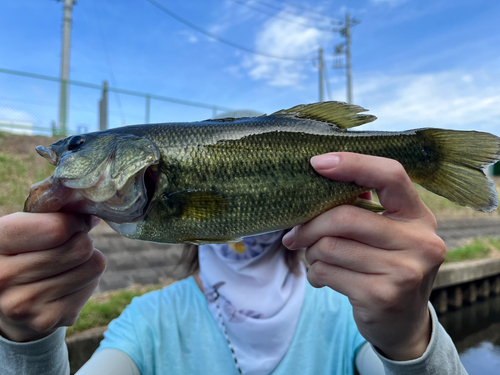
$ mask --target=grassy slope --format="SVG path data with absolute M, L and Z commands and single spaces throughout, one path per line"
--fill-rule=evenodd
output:
M 33 137 L 27 136 L 15 135 L 8 133 L 0 132 L 0 216 L 23 210 L 24 202 L 28 195 L 30 186 L 34 183 L 42 180 L 53 174 L 54 167 L 36 153 L 35 148 L 38 145 L 49 145 L 57 139 L 53 138 L 39 136 Z
M 445 263 L 458 262 L 468 260 L 490 258 L 496 258 L 500 257 L 500 238 L 480 237 L 478 238 L 470 239 L 466 241 L 467 243 L 460 247 L 447 252 Z

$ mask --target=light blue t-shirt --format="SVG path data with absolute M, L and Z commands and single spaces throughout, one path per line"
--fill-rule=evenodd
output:
M 110 348 L 119 349 L 131 357 L 143 375 L 178 374 L 235 374 L 239 374 L 227 342 L 208 309 L 205 297 L 198 287 L 193 277 L 189 277 L 161 290 L 152 292 L 140 297 L 136 297 L 118 318 L 111 322 L 99 349 Z M 294 375 L 313 374 L 317 375 L 336 374 L 354 374 L 354 362 L 357 352 L 365 340 L 359 333 L 353 318 L 351 305 L 346 297 L 328 288 L 316 289 L 306 283 L 306 292 L 297 327 L 291 344 L 284 358 L 271 375 Z

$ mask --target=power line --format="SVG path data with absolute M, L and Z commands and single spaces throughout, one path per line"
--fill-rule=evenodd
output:
M 145 0 L 147 1 L 162 11 L 178 21 L 191 28 L 213 39 L 238 49 L 240 49 L 253 54 L 260 55 L 272 58 L 295 61 L 309 61 L 313 59 L 313 57 L 302 57 L 282 56 L 255 50 L 233 42 L 219 36 L 200 27 L 181 17 L 167 8 L 153 0 Z
M 116 79 L 115 78 L 108 47 L 105 39 L 103 30 L 95 0 L 93 0 L 94 13 L 98 25 L 100 38 L 104 48 L 110 74 L 111 81 L 113 86 L 117 87 Z M 119 95 L 119 93 L 115 92 L 115 98 L 117 102 L 120 115 L 122 121 L 122 125 L 126 125 L 126 122 L 121 102 Z
M 238 0 L 230 0 L 236 3 L 254 10 L 268 15 L 285 21 L 291 23 L 299 25 L 303 27 L 313 27 L 319 30 L 324 31 L 331 32 L 333 28 L 320 27 L 312 25 L 308 23 L 306 23 L 294 21 L 288 18 L 283 17 L 278 14 L 266 11 L 260 8 L 251 5 L 242 1 Z

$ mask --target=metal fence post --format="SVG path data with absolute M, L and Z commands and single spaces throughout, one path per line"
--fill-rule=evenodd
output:
M 99 130 L 103 130 L 107 129 L 108 125 L 108 92 L 107 81 L 103 81 L 102 94 L 102 98 L 99 103 Z
M 67 135 L 68 106 L 68 81 L 64 79 L 61 79 L 60 95 L 59 112 L 59 135 Z
M 150 120 L 150 99 L 151 99 L 150 95 L 146 95 L 146 102 L 145 119 L 145 123 L 148 124 L 149 124 Z

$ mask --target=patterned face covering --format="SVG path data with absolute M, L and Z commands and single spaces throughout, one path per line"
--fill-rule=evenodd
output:
M 199 246 L 200 275 L 209 309 L 233 352 L 237 365 L 245 375 L 262 375 L 271 373 L 279 363 L 290 346 L 300 313 L 304 297 L 306 279 L 305 270 L 302 263 L 296 275 L 290 272 L 285 262 L 285 254 L 283 250 L 278 251 L 274 250 L 285 232 L 281 231 L 245 238 L 242 244 L 232 245 L 223 244 Z

